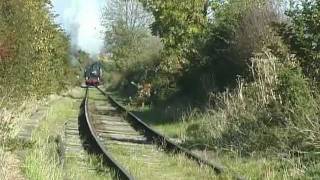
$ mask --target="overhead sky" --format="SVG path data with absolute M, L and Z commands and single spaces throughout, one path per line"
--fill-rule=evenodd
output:
M 72 42 L 73 46 L 76 46 L 94 55 L 99 53 L 103 45 L 103 35 L 102 33 L 103 29 L 101 25 L 101 19 L 102 9 L 106 0 L 53 0 L 52 2 L 54 11 L 58 16 L 56 20 L 66 31 L 70 35 Z

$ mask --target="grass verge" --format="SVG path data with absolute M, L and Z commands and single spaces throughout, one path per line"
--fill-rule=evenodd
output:
M 59 141 L 60 137 L 64 135 L 64 125 L 67 119 L 73 118 L 77 118 L 78 109 L 72 109 L 74 103 L 79 103 L 74 99 L 67 96 L 56 101 L 50 105 L 44 120 L 42 120 L 40 126 L 33 132 L 32 137 L 33 145 L 27 152 L 23 167 L 25 175 L 28 179 L 37 180 L 48 179 L 52 180 L 71 179 L 107 179 L 111 176 L 106 172 L 97 173 L 96 169 L 100 162 L 96 157 L 86 154 L 84 158 L 83 164 L 76 163 L 76 159 L 69 158 L 69 157 L 63 160 L 63 151 L 61 142 Z

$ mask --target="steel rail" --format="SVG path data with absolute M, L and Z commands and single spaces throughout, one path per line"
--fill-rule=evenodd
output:
M 83 102 L 82 106 L 85 119 L 84 123 L 85 128 L 87 128 L 87 133 L 85 134 L 89 135 L 89 144 L 94 152 L 95 153 L 102 156 L 103 160 L 104 163 L 110 167 L 115 170 L 117 177 L 122 180 L 134 180 L 134 177 L 123 167 L 115 160 L 109 151 L 107 151 L 103 144 L 98 137 L 98 134 L 95 129 L 93 125 L 92 121 L 90 117 L 88 105 L 88 88 L 86 88 L 86 93 Z
M 131 112 L 127 111 L 125 107 L 124 107 L 113 98 L 109 95 L 107 95 L 104 91 L 97 87 L 96 87 L 99 91 L 107 97 L 112 103 L 113 104 L 124 113 L 126 113 L 128 117 L 127 119 L 130 124 L 137 130 L 141 132 L 145 135 L 147 139 L 152 141 L 165 150 L 171 152 L 184 154 L 184 155 L 192 160 L 196 161 L 199 165 L 205 165 L 212 168 L 218 174 L 220 174 L 225 171 L 225 168 L 221 165 L 217 163 L 208 161 L 203 159 L 189 150 L 175 143 L 168 138 L 163 135 L 152 128 L 144 122 L 141 119 Z M 244 178 L 236 177 L 236 179 L 242 179 Z

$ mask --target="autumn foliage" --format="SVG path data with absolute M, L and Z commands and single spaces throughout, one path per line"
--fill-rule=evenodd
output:
M 64 86 L 69 73 L 68 67 L 69 49 L 69 40 L 59 26 L 54 23 L 54 16 L 51 12 L 51 6 L 50 1 L 44 0 L 6 0 L 0 2 L 0 90 L 0 95 L 6 94 L 12 97 L 42 96 L 54 92 L 61 90 Z

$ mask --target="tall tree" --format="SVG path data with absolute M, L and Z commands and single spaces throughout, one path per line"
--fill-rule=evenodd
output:
M 143 43 L 144 39 L 150 36 L 149 30 L 149 26 L 152 22 L 152 15 L 144 10 L 143 6 L 139 1 L 135 0 L 109 0 L 104 11 L 104 18 L 103 23 L 105 27 L 105 46 L 107 51 L 112 54 L 112 59 L 120 70 L 124 70 L 128 69 L 131 64 L 139 59 L 139 56 L 143 50 L 145 46 Z
M 165 47 L 165 60 L 163 63 L 163 69 L 169 72 L 178 72 L 188 63 L 183 55 L 191 51 L 190 46 L 196 36 L 202 33 L 203 30 L 206 23 L 206 16 L 204 16 L 204 8 L 209 1 L 199 0 L 155 0 L 150 1 L 146 0 L 141 0 L 146 8 L 151 11 L 156 21 L 152 25 L 152 29 L 153 33 L 161 37 Z

